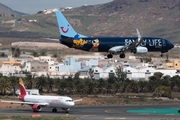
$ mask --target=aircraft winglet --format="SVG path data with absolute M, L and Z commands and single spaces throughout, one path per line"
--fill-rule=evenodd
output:
M 138 29 L 136 29 L 138 37 L 138 41 L 142 38 L 140 33 Z

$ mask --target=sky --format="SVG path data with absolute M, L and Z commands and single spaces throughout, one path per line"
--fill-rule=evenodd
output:
M 46 9 L 50 9 L 64 7 L 77 7 L 81 6 L 85 4 L 90 5 L 106 3 L 114 0 L 0 0 L 0 4 L 1 3 L 16 11 L 30 14 L 34 14 L 38 12 L 39 11 Z

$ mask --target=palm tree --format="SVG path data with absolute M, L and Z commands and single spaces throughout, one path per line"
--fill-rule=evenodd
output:
M 34 82 L 36 74 L 34 73 L 35 74 L 31 74 L 31 72 L 27 72 L 23 71 L 24 74 L 26 74 L 26 77 L 24 78 L 25 80 L 27 90 L 28 89 L 32 89 L 33 87 Z
M 5 95 L 7 90 L 10 90 L 10 84 L 7 77 L 1 77 L 0 80 L 0 90 L 2 95 L 4 96 Z
M 16 89 L 18 85 L 18 77 L 12 76 L 10 78 L 9 76 L 10 85 L 13 90 L 13 95 L 17 94 L 16 93 Z
M 92 83 L 94 76 L 94 69 L 90 68 L 88 72 L 90 77 Z
M 12 55 L 13 56 L 14 56 L 15 52 L 16 49 L 13 47 L 11 47 Z
M 47 75 L 47 85 L 48 89 L 47 87 L 48 90 L 47 91 L 48 93 L 52 93 L 54 84 L 54 80 L 52 78 L 51 79 L 49 75 Z
M 47 80 L 45 76 L 44 75 L 40 75 L 42 76 L 36 78 L 36 88 L 39 89 L 39 92 L 43 93 L 43 89 L 47 88 Z
M 127 73 L 125 72 L 123 72 L 122 68 L 116 67 L 116 76 L 115 74 L 116 78 L 116 81 L 119 83 L 124 82 L 127 78 Z
M 14 57 L 15 55 L 15 57 L 19 57 L 21 53 L 20 49 L 18 48 L 16 48 L 15 53 Z

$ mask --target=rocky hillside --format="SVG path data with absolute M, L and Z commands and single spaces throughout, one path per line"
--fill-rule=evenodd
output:
M 15 16 L 19 16 L 24 15 L 24 13 L 18 12 L 13 10 L 5 5 L 0 3 L 0 16 L 9 15 Z
M 104 4 L 84 6 L 79 7 L 71 10 L 67 10 L 63 12 L 72 25 L 76 30 L 78 32 L 85 35 L 94 36 L 136 36 L 136 29 L 137 27 L 143 36 L 161 37 L 169 40 L 174 43 L 180 43 L 179 39 L 180 37 L 180 1 L 178 0 L 114 0 L 114 1 Z M 19 37 L 24 38 L 26 37 L 36 39 L 34 38 L 50 37 L 59 38 L 59 30 L 58 30 L 56 18 L 54 13 L 46 15 L 42 14 L 24 16 L 20 18 L 17 18 L 16 24 L 0 24 L 0 31 L 0 35 L 4 37 Z M 28 22 L 28 20 L 37 20 L 37 22 Z
M 179 26 L 180 28 L 180 1 L 178 0 L 114 0 L 112 2 L 100 5 L 90 6 L 84 6 L 73 10 L 73 13 L 71 13 L 72 11 L 67 12 L 67 14 L 71 14 L 72 23 L 76 23 L 72 21 L 77 21 L 76 17 L 75 19 L 73 14 L 75 14 L 82 15 L 84 16 L 80 18 L 79 18 L 81 22 L 78 24 L 82 24 L 82 28 L 81 26 L 76 26 L 80 29 L 78 30 L 84 31 L 85 34 L 88 34 L 88 31 L 92 31 L 90 33 L 91 35 L 124 36 L 132 36 L 136 35 L 136 33 L 135 29 L 138 28 L 144 36 L 156 36 L 163 37 L 169 39 L 175 43 L 179 42 L 180 34 L 179 36 L 180 31 Z

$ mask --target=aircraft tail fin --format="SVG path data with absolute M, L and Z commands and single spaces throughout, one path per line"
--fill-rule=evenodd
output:
M 57 10 L 55 11 L 58 24 L 60 35 L 61 33 L 61 37 L 65 37 L 65 38 L 69 37 L 73 37 L 78 34 L 78 36 L 82 38 L 85 37 L 86 37 L 86 36 L 79 34 L 75 31 L 68 21 L 62 13 L 61 11 Z
M 24 95 L 22 96 L 26 95 L 26 90 L 22 79 L 20 77 L 19 80 L 20 93 L 21 96 Z

